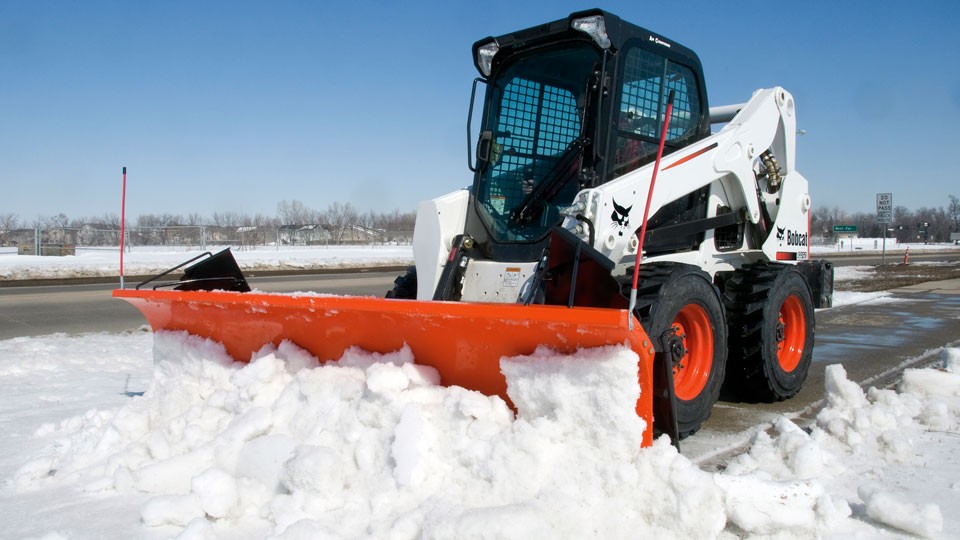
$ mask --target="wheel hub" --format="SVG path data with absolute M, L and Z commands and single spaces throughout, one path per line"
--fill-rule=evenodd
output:
M 707 384 L 712 368 L 714 351 L 713 346 L 713 328 L 707 313 L 702 306 L 691 302 L 682 308 L 670 326 L 668 331 L 672 334 L 666 344 L 671 355 L 674 378 L 674 386 L 677 397 L 682 400 L 695 399 Z
M 786 372 L 791 372 L 798 366 L 803 355 L 806 336 L 806 315 L 803 309 L 803 305 L 798 296 L 794 294 L 787 297 L 780 308 L 777 324 L 774 329 L 776 342 L 776 355 L 781 368 Z
M 674 325 L 671 330 L 673 335 L 669 338 L 669 344 L 673 365 L 673 369 L 675 374 L 683 368 L 683 360 L 688 351 L 684 343 L 686 336 L 682 328 L 678 325 Z

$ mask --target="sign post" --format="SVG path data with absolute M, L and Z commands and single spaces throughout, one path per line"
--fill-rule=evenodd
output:
M 126 183 L 126 167 L 122 166 L 122 185 L 121 208 L 120 239 L 119 238 L 120 250 L 120 288 L 125 289 L 124 276 L 124 260 L 125 238 L 125 205 Z
M 881 265 L 885 264 L 885 246 L 887 225 L 892 224 L 893 220 L 893 202 L 892 193 L 878 193 L 876 196 L 876 202 L 877 220 L 883 231 L 883 244 Z
M 857 232 L 857 225 L 841 224 L 839 225 L 833 225 L 833 232 L 841 236 L 841 238 L 844 236 L 849 237 L 851 246 L 849 250 L 854 251 L 854 246 L 853 237 Z M 843 248 L 843 240 L 838 239 L 837 245 L 839 246 L 838 251 Z

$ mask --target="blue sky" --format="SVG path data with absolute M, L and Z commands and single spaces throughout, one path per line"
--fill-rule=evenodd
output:
M 873 212 L 877 192 L 894 192 L 894 203 L 912 208 L 945 206 L 948 194 L 960 195 L 960 178 L 955 163 L 960 141 L 960 1 L 661 2 L 640 1 L 587 4 L 566 1 L 400 2 L 387 0 L 344 2 L 100 2 L 0 0 L 0 213 L 15 212 L 24 220 L 63 212 L 72 217 L 119 213 L 121 166 L 128 166 L 128 218 L 141 213 L 243 212 L 274 215 L 278 201 L 297 199 L 318 210 L 335 201 L 348 202 L 365 211 L 413 210 L 417 202 L 468 185 L 465 121 L 474 69 L 469 50 L 475 40 L 560 18 L 579 9 L 599 6 L 694 49 L 702 57 L 711 105 L 744 102 L 757 87 L 784 86 L 796 96 L 799 117 L 798 168 L 810 181 L 814 205 Z

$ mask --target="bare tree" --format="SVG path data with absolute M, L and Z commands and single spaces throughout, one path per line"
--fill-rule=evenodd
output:
M 364 227 L 372 229 L 373 228 L 379 228 L 379 222 L 381 222 L 380 215 L 372 210 L 362 214 L 358 214 L 358 219 L 357 224 Z
M 201 226 L 205 224 L 205 218 L 200 214 L 196 212 L 188 214 L 185 218 L 184 224 L 192 226 Z
M 317 212 L 311 209 L 299 200 L 288 201 L 284 200 L 277 204 L 277 214 L 281 223 L 285 225 L 296 225 L 300 226 L 316 222 Z
M 14 213 L 5 213 L 0 215 L 0 231 L 9 231 L 18 228 L 19 222 L 18 215 Z
M 142 214 L 137 217 L 137 227 L 166 227 L 180 225 L 182 224 L 183 220 L 182 216 L 168 213 L 161 214 Z
M 839 224 L 843 224 L 849 220 L 849 217 L 845 210 L 835 205 L 831 210 L 830 214 L 831 220 L 833 225 Z
M 926 242 L 946 241 L 949 237 L 949 232 L 951 224 L 947 211 L 941 207 L 937 208 L 920 207 L 914 214 L 914 218 L 916 223 L 917 239 Z
M 830 218 L 830 210 L 826 207 L 815 207 L 811 214 L 811 233 L 815 235 L 822 235 L 825 237 L 830 235 L 832 231 L 832 224 Z
M 357 224 L 359 220 L 359 213 L 355 207 L 350 203 L 333 202 L 328 207 L 325 216 L 328 223 L 336 227 L 340 227 Z
M 949 195 L 949 204 L 947 210 L 947 214 L 952 222 L 952 232 L 960 232 L 960 198 L 954 195 Z
M 346 231 L 346 228 L 357 224 L 359 220 L 359 214 L 356 208 L 349 203 L 334 202 L 329 205 L 324 215 L 325 220 L 333 229 L 338 243 L 343 242 L 343 236 Z
M 15 241 L 11 243 L 11 231 L 18 228 L 19 222 L 17 214 L 13 213 L 0 214 L 0 245 L 6 245 L 9 243 L 15 244 Z
M 63 213 L 59 214 L 40 218 L 40 226 L 43 228 L 65 228 L 69 226 L 70 222 L 69 218 Z
M 226 211 L 224 212 L 214 212 L 212 217 L 213 221 L 213 224 L 219 227 L 238 227 L 243 225 L 243 216 L 241 213 L 230 211 Z
M 273 227 L 275 228 L 278 224 L 278 220 L 262 214 L 261 213 L 257 213 L 250 218 L 250 225 L 257 227 Z
M 857 212 L 848 219 L 857 225 L 858 235 L 862 237 L 872 237 L 874 238 L 882 236 L 882 229 L 878 223 L 876 213 L 871 213 Z
M 113 213 L 105 213 L 100 216 L 96 218 L 91 219 L 90 221 L 99 223 L 107 228 L 114 229 L 119 229 L 120 225 L 120 218 L 119 214 Z

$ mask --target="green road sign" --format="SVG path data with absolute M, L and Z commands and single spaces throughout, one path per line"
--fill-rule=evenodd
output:
M 857 233 L 857 225 L 833 225 L 833 232 L 838 233 Z

